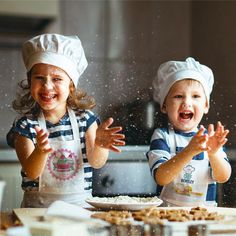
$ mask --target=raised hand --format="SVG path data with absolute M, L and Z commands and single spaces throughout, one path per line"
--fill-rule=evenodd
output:
M 35 128 L 36 133 L 37 145 L 38 150 L 42 151 L 40 152 L 48 153 L 52 151 L 53 150 L 50 145 L 48 139 L 48 133 L 44 131 L 44 130 L 37 126 Z
M 218 121 L 216 126 L 216 130 L 214 130 L 214 125 L 212 124 L 211 123 L 208 127 L 208 138 L 207 145 L 209 149 L 208 152 L 209 156 L 214 155 L 227 141 L 226 135 L 227 136 L 229 132 L 229 130 L 225 129 L 223 125 Z
M 191 152 L 193 156 L 198 154 L 204 151 L 208 151 L 209 147 L 207 145 L 208 139 L 208 135 L 206 134 L 204 134 L 205 129 L 204 126 L 201 125 L 198 132 L 196 134 L 191 140 L 186 148 L 189 152 Z
M 120 149 L 115 146 L 123 146 L 125 145 L 125 141 L 122 141 L 125 139 L 125 135 L 120 133 L 119 133 L 122 129 L 122 127 L 118 126 L 119 127 L 114 127 L 108 128 L 112 125 L 113 121 L 113 118 L 108 118 L 108 119 L 99 125 L 96 131 L 96 136 L 95 143 L 96 145 L 104 148 L 109 149 L 115 152 L 120 152 Z

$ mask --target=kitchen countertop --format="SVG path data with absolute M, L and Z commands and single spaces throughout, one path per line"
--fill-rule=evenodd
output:
M 36 226 L 37 224 L 39 229 L 41 227 L 47 229 L 49 225 L 52 227 L 50 221 L 45 221 L 43 224 L 42 218 L 45 214 L 46 208 L 21 208 L 19 209 L 15 209 L 13 214 L 12 212 L 6 213 L 1 213 L 1 221 L 2 219 L 1 225 L 3 230 L 0 231 L 0 235 L 5 235 L 4 230 L 8 227 L 20 225 L 20 222 L 16 220 L 16 216 L 20 218 L 22 222 L 26 227 L 32 225 L 37 228 Z M 227 216 L 233 215 L 233 219 L 225 223 L 220 221 L 216 224 L 212 223 L 208 224 L 208 228 L 210 235 L 235 235 L 236 233 L 236 208 L 226 208 L 216 207 L 213 212 L 216 211 L 221 214 L 223 213 Z M 182 228 L 186 228 L 186 222 L 173 222 L 174 228 L 173 236 L 183 236 L 188 233 Z M 68 218 L 60 219 L 61 224 L 63 222 L 67 222 Z M 82 222 L 73 221 L 73 225 L 74 223 L 80 224 Z M 89 223 L 90 226 L 93 223 Z M 128 231 L 129 226 L 127 226 Z
M 109 157 L 108 161 L 134 161 L 138 160 L 141 161 L 145 161 L 147 160 L 146 156 L 146 152 L 149 150 L 149 146 L 145 145 L 126 145 L 128 146 L 120 147 L 120 148 L 122 152 L 121 153 L 117 153 L 110 151 Z M 0 163 L 3 162 L 18 162 L 18 159 L 14 149 L 3 149 L 1 150 L 0 151 Z M 231 160 L 236 160 L 236 149 L 227 149 L 228 158 Z
M 149 150 L 149 146 L 141 145 L 128 145 L 126 146 L 120 147 L 121 151 L 121 153 L 117 153 L 110 151 L 108 161 L 135 161 L 137 160 L 142 161 L 147 161 L 146 154 L 146 152 Z
M 126 145 L 128 146 L 121 147 L 119 148 L 123 151 L 121 153 L 117 153 L 110 151 L 109 158 L 108 160 L 110 161 L 117 160 L 121 161 L 132 160 L 147 160 L 146 157 L 146 153 L 149 149 L 149 146 L 144 146 L 136 145 L 138 146 L 132 145 L 133 146 Z M 0 163 L 3 162 L 18 162 L 18 159 L 14 149 L 3 149 L 1 150 L 0 151 Z

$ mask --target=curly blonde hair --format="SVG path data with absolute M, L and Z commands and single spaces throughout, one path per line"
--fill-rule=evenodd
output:
M 34 116 L 38 116 L 40 112 L 40 108 L 31 95 L 30 89 L 31 85 L 31 74 L 29 71 L 27 74 L 27 79 L 22 80 L 19 84 L 18 84 L 21 90 L 17 95 L 16 99 L 12 102 L 12 106 L 14 110 L 15 110 L 19 113 L 25 115 L 29 114 L 33 114 Z M 70 87 L 70 92 L 67 100 L 67 104 L 70 108 L 74 110 L 83 109 L 90 109 L 94 108 L 96 104 L 94 98 L 90 96 L 88 96 L 86 92 L 82 90 L 78 89 L 76 89 L 72 81 L 71 80 Z

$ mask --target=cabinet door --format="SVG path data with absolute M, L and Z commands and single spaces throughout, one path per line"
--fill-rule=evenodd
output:
M 21 169 L 21 165 L 18 163 L 0 163 L 0 179 L 4 180 L 6 183 L 4 190 L 1 209 L 5 212 L 10 211 L 15 208 L 19 208 L 23 197 L 23 192 L 21 188 L 21 177 L 20 173 Z

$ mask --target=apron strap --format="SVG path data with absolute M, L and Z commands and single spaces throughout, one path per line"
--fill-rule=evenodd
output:
M 170 152 L 171 156 L 177 155 L 176 154 L 176 145 L 175 134 L 173 126 L 169 124 L 169 134 L 170 148 Z
M 46 131 L 47 130 L 46 123 L 44 116 L 42 111 L 40 111 L 40 113 L 38 117 L 38 121 L 40 128 L 45 130 Z
M 67 107 L 68 113 L 70 120 L 72 128 L 73 136 L 74 136 L 74 140 L 80 140 L 79 129 L 79 128 L 75 114 L 73 110 L 68 107 L 68 109 Z M 41 111 L 38 118 L 38 121 L 40 128 L 44 129 L 45 131 L 47 130 L 46 123 L 44 116 L 42 111 Z
M 75 140 L 80 140 L 79 129 L 79 128 L 75 114 L 75 113 L 72 109 L 68 107 L 68 112 L 72 128 L 74 139 Z

